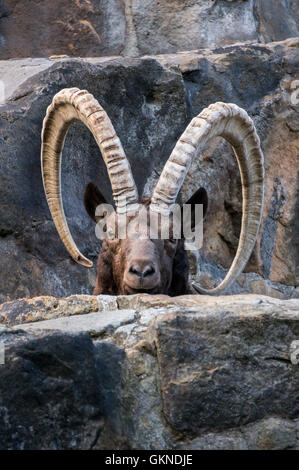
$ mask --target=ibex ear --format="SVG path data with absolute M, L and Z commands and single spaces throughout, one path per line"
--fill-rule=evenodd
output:
M 86 187 L 84 193 L 84 205 L 86 210 L 91 219 L 98 223 L 99 218 L 95 214 L 98 205 L 106 203 L 106 200 L 99 190 L 96 185 L 90 182 L 86 185 Z
M 203 204 L 203 218 L 205 218 L 208 206 L 208 196 L 206 190 L 202 187 L 197 190 L 193 195 L 185 204 L 187 204 L 191 205 L 191 227 L 192 231 L 194 230 L 195 226 L 195 206 L 199 204 Z

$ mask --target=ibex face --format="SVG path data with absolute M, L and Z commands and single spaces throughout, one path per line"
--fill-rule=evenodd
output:
M 112 242 L 108 242 L 109 248 L 114 254 L 115 259 L 113 265 L 115 282 L 118 287 L 118 291 L 124 294 L 132 294 L 140 292 L 155 293 L 163 293 L 168 291 L 172 277 L 172 269 L 173 261 L 176 249 L 176 241 L 172 243 L 167 240 L 162 240 L 140 239 L 134 240 L 128 239 Z M 117 267 L 121 267 L 118 273 Z
M 128 294 L 145 293 L 156 294 L 161 293 L 168 294 L 172 282 L 173 274 L 174 261 L 179 241 L 142 239 L 133 240 L 129 239 L 117 240 L 104 240 L 98 261 L 98 278 L 94 294 L 108 293 L 115 294 Z M 188 269 L 185 269 L 185 284 L 182 293 L 186 293 L 187 289 L 188 275 Z M 109 268 L 107 271 L 107 264 Z
M 207 291 L 196 284 L 192 284 L 199 293 L 217 295 L 225 291 L 244 269 L 254 246 L 260 224 L 263 202 L 263 183 L 264 175 L 263 156 L 253 122 L 244 110 L 233 104 L 215 103 L 204 110 L 192 120 L 180 138 L 167 161 L 150 199 L 141 202 L 147 213 L 157 213 L 164 217 L 171 217 L 172 209 L 185 177 L 194 157 L 200 158 L 200 151 L 211 138 L 221 136 L 232 145 L 237 159 L 241 175 L 243 202 L 243 217 L 238 249 L 231 267 L 223 281 L 216 287 Z M 139 198 L 129 163 L 111 122 L 100 104 L 86 90 L 72 89 L 62 89 L 53 99 L 52 104 L 48 107 L 42 130 L 42 149 L 41 156 L 43 183 L 49 207 L 58 232 L 66 248 L 75 261 L 87 267 L 92 267 L 92 262 L 83 256 L 74 242 L 69 231 L 63 210 L 60 187 L 60 173 L 61 157 L 64 141 L 69 127 L 74 120 L 80 120 L 89 128 L 98 144 L 110 178 L 115 206 L 115 214 L 128 214 L 127 228 L 135 223 L 133 213 L 137 210 Z M 163 293 L 171 295 L 179 295 L 187 292 L 188 266 L 183 240 L 144 237 L 139 237 L 137 231 L 137 238 L 127 237 L 120 239 L 116 233 L 113 238 L 104 240 L 98 261 L 98 276 L 94 294 L 130 294 L 138 292 Z M 100 192 L 92 185 L 88 185 L 85 194 L 85 206 L 90 216 L 95 219 L 95 207 L 104 202 Z M 196 194 L 203 192 L 201 188 L 194 196 L 191 203 L 199 204 L 203 203 L 202 198 L 197 198 Z M 111 215 L 108 225 L 113 221 Z
M 142 198 L 139 210 L 124 217 L 118 217 L 115 211 L 108 216 L 102 217 L 95 215 L 98 207 L 107 203 L 98 189 L 92 182 L 86 186 L 84 197 L 84 203 L 88 214 L 97 224 L 101 224 L 105 236 L 98 260 L 98 275 L 94 294 L 132 294 L 141 293 L 179 295 L 188 294 L 188 260 L 184 246 L 183 238 L 175 239 L 173 235 L 173 217 L 171 213 L 168 219 L 168 238 L 162 238 L 161 230 L 157 229 L 155 238 L 150 238 L 156 228 L 150 225 L 151 218 L 150 209 L 151 198 Z M 207 207 L 207 195 L 204 189 L 200 188 L 188 202 L 191 207 L 191 230 L 194 230 L 195 221 L 192 209 L 196 204 L 203 204 L 203 217 L 206 213 Z M 125 233 L 127 238 L 120 238 L 120 232 Z M 120 222 L 125 225 L 120 231 Z

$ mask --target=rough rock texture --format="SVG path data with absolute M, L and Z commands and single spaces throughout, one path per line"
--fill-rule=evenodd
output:
M 286 1 L 242 0 L 233 1 L 197 0 L 174 1 L 170 0 L 131 0 L 131 11 L 135 29 L 137 48 L 142 54 L 172 52 L 197 49 L 202 47 L 219 46 L 251 40 L 265 42 L 285 39 L 289 37 L 298 35 L 298 28 L 293 16 L 297 8 L 295 2 L 291 3 Z
M 269 48 L 252 46 L 231 48 L 220 48 L 215 50 L 211 61 L 211 54 L 193 53 L 160 57 L 163 64 L 169 66 L 178 64 L 183 75 L 186 93 L 188 111 L 194 116 L 211 103 L 217 100 L 236 103 L 247 110 L 254 120 L 260 137 L 265 158 L 265 202 L 263 219 L 256 250 L 246 270 L 258 272 L 265 279 L 292 286 L 298 286 L 299 276 L 298 217 L 298 165 L 299 143 L 297 126 L 299 103 L 294 92 L 299 86 L 296 75 L 299 61 L 298 40 L 285 41 L 291 46 L 287 55 L 278 60 L 281 44 L 273 45 L 272 54 Z M 204 161 L 194 160 L 182 190 L 182 199 L 186 201 L 201 184 L 206 188 L 210 197 L 210 208 L 205 223 L 205 233 L 204 250 L 202 254 L 202 266 L 207 273 L 205 281 L 208 287 L 213 287 L 215 279 L 223 279 L 223 274 L 213 266 L 209 266 L 209 261 L 213 260 L 215 264 L 229 267 L 236 249 L 239 235 L 241 211 L 240 182 L 237 165 L 229 146 L 221 141 L 217 148 L 213 140 L 204 154 Z M 259 61 L 255 69 L 255 59 Z M 222 217 L 216 217 L 221 213 Z
M 0 0 L 0 58 L 33 57 L 48 57 L 52 55 L 66 55 L 82 57 L 120 54 L 123 50 L 125 42 L 126 24 L 123 6 L 119 0 L 77 0 L 70 2 L 63 0 L 55 0 L 39 2 L 35 0 Z
M 174 298 L 144 295 L 100 297 L 76 296 L 64 300 L 66 308 L 61 308 L 61 299 L 43 298 L 7 303 L 0 306 L 0 344 L 5 352 L 5 362 L 0 367 L 0 449 L 67 449 L 71 448 L 124 449 L 299 449 L 299 368 L 290 356 L 292 342 L 299 339 L 299 300 L 280 300 L 258 295 L 210 297 L 206 296 L 185 296 Z M 98 304 L 97 311 L 87 312 L 95 308 L 94 299 Z
M 46 109 L 55 93 L 65 87 L 77 86 L 88 89 L 100 102 L 107 111 L 122 141 L 133 168 L 135 179 L 140 191 L 155 164 L 170 153 L 173 142 L 177 139 L 186 119 L 186 111 L 182 76 L 176 71 L 168 70 L 152 59 L 136 60 L 107 60 L 97 59 L 87 62 L 80 60 L 64 60 L 54 61 L 37 59 L 3 62 L 0 67 L 9 94 L 7 104 L 0 109 L 1 158 L 0 205 L 1 263 L 7 267 L 0 274 L 2 299 L 39 295 L 50 295 L 63 296 L 74 293 L 91 293 L 95 284 L 95 270 L 81 269 L 67 256 L 64 247 L 60 243 L 49 213 L 42 186 L 40 162 L 40 137 L 42 122 Z M 96 183 L 107 198 L 111 202 L 111 189 L 105 166 L 93 137 L 82 124 L 77 123 L 71 128 L 65 147 L 62 172 L 62 180 L 65 211 L 74 237 L 81 249 L 96 262 L 100 246 L 95 234 L 95 226 L 86 214 L 83 203 L 84 186 L 90 181 Z M 11 83 L 17 77 L 18 86 L 14 90 Z M 21 76 L 26 78 L 34 74 L 20 85 Z M 172 115 L 177 114 L 177 123 L 173 123 Z
M 74 0 L 71 5 L 64 0 L 54 0 L 46 2 L 38 2 L 34 0 L 0 0 L 0 58 L 31 57 L 45 57 L 55 54 L 86 57 L 105 55 L 136 55 L 193 50 L 201 47 L 220 46 L 249 40 L 264 42 L 279 40 L 298 35 L 298 5 L 296 0 L 132 0 Z
M 91 448 L 104 423 L 104 410 L 99 379 L 95 365 L 94 347 L 88 334 L 80 333 L 74 335 L 56 332 L 49 334 L 31 335 L 20 331 L 15 334 L 5 330 L 0 332 L 1 341 L 5 341 L 5 355 L 6 365 L 0 365 L 0 414 L 1 430 L 0 449 L 40 449 Z
M 210 104 L 219 100 L 233 102 L 246 109 L 253 118 L 260 136 L 265 157 L 266 177 L 264 213 L 257 246 L 244 275 L 232 286 L 231 293 L 252 292 L 283 298 L 298 297 L 299 262 L 298 188 L 298 83 L 296 75 L 299 65 L 298 38 L 279 43 L 272 43 L 265 46 L 253 44 L 134 59 L 110 58 L 80 59 L 28 59 L 4 61 L 0 64 L 0 75 L 4 84 L 5 102 L 0 108 L 0 251 L 1 261 L 0 280 L 0 301 L 42 295 L 66 296 L 77 293 L 88 294 L 92 292 L 96 273 L 74 263 L 67 254 L 51 221 L 42 186 L 40 167 L 40 132 L 45 111 L 55 93 L 65 87 L 75 86 L 88 89 L 106 109 L 120 137 L 131 164 L 140 194 L 150 192 L 177 139 L 193 116 Z M 213 141 L 204 153 L 203 162 L 195 160 L 181 192 L 182 202 L 186 201 L 199 186 L 205 186 L 209 195 L 209 210 L 204 226 L 204 244 L 199 261 L 198 254 L 190 254 L 192 275 L 197 281 L 201 272 L 201 282 L 209 287 L 220 281 L 232 260 L 237 246 L 241 215 L 241 191 L 237 165 L 230 146 Z M 86 182 L 94 181 L 111 202 L 111 190 L 102 159 L 90 133 L 80 124 L 74 124 L 65 143 L 62 171 L 62 185 L 65 210 L 73 236 L 83 253 L 95 261 L 100 245 L 94 234 L 94 226 L 83 208 L 83 193 Z

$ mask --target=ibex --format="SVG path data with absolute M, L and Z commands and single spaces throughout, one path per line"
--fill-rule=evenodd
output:
M 225 291 L 243 270 L 254 247 L 260 223 L 263 203 L 263 182 L 264 174 L 263 157 L 258 136 L 252 120 L 245 111 L 236 105 L 218 102 L 205 109 L 191 121 L 175 146 L 149 199 L 141 199 L 140 203 L 145 211 L 171 216 L 172 209 L 194 156 L 199 156 L 199 152 L 209 139 L 220 136 L 227 140 L 232 146 L 238 162 L 242 184 L 243 206 L 242 224 L 238 248 L 232 265 L 223 281 L 216 287 L 208 291 L 197 284 L 193 285 L 199 294 L 217 295 Z M 132 228 L 135 222 L 135 215 L 139 200 L 137 190 L 129 164 L 120 141 L 107 114 L 94 97 L 85 90 L 71 88 L 62 90 L 56 94 L 47 110 L 43 125 L 41 159 L 43 182 L 46 196 L 52 217 L 61 239 L 72 258 L 82 266 L 90 267 L 94 264 L 80 253 L 70 234 L 63 209 L 60 176 L 61 156 L 66 135 L 71 123 L 77 120 L 82 121 L 92 133 L 98 145 L 105 163 L 111 183 L 116 210 L 108 217 L 107 225 L 113 222 L 117 214 L 127 214 L 127 225 Z M 188 261 L 183 238 L 151 239 L 150 236 L 119 239 L 116 233 L 115 238 L 103 240 L 98 259 L 98 271 L 94 295 L 103 294 L 131 294 L 143 292 L 154 294 L 180 295 L 188 293 Z M 97 222 L 98 218 L 95 214 L 96 207 L 105 201 L 100 192 L 93 184 L 89 183 L 86 188 L 84 198 L 85 206 L 89 215 Z M 192 204 L 203 204 L 205 212 L 207 204 L 207 194 L 201 187 L 188 202 Z

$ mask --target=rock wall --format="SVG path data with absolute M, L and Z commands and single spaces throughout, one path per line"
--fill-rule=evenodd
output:
M 299 352 L 299 300 L 284 301 L 263 296 L 252 295 L 211 298 L 206 296 L 185 296 L 173 298 L 141 294 L 133 296 L 74 296 L 64 299 L 49 297 L 19 300 L 0 305 L 0 345 L 4 364 L 0 364 L 0 449 L 278 449 L 299 449 L 299 376 L 298 372 Z
M 299 118 L 299 13 L 297 0 L 83 0 L 67 1 L 0 0 L 0 225 L 0 303 L 0 350 L 0 449 L 299 449 L 299 348 L 299 253 L 298 192 Z M 244 108 L 255 121 L 265 158 L 265 204 L 257 244 L 245 271 L 226 294 L 239 294 L 215 298 L 203 296 L 90 296 L 95 283 L 96 268 L 88 270 L 71 261 L 58 237 L 45 200 L 40 171 L 40 134 L 45 110 L 59 89 L 75 86 L 92 92 L 109 114 L 128 156 L 140 194 L 149 196 L 172 149 L 190 120 L 207 106 L 217 101 L 233 102 Z M 230 146 L 220 139 L 211 142 L 194 161 L 178 198 L 184 203 L 202 185 L 209 194 L 209 209 L 204 225 L 204 243 L 199 253 L 189 253 L 191 278 L 210 288 L 220 282 L 233 259 L 238 243 L 242 209 L 241 186 L 236 161 Z M 72 234 L 82 252 L 95 262 L 101 246 L 83 206 L 83 190 L 89 180 L 97 184 L 110 203 L 111 189 L 100 153 L 88 130 L 78 123 L 73 125 L 65 142 L 62 170 L 62 188 L 65 211 Z
M 56 54 L 86 57 L 109 55 L 128 55 L 135 56 L 147 54 L 155 54 L 197 49 L 202 47 L 221 46 L 244 41 L 266 42 L 286 39 L 298 35 L 298 7 L 297 0 L 123 0 L 77 0 L 70 3 L 63 0 L 53 0 L 46 2 L 37 2 L 33 0 L 0 0 L 0 59 L 20 57 L 46 57 Z
M 6 99 L 0 108 L 0 250 L 1 257 L 0 286 L 0 301 L 39 295 L 65 296 L 77 293 L 90 294 L 94 286 L 96 272 L 75 264 L 69 257 L 58 237 L 49 213 L 42 186 L 40 167 L 40 134 L 45 111 L 55 93 L 62 88 L 76 86 L 87 89 L 98 99 L 110 116 L 129 158 L 140 194 L 150 192 L 176 141 L 191 119 L 205 107 L 216 101 L 233 102 L 246 109 L 255 122 L 265 156 L 266 175 L 264 212 L 258 243 L 246 271 L 232 287 L 230 293 L 253 292 L 284 298 L 298 296 L 298 201 L 298 90 L 297 74 L 299 63 L 298 39 L 266 45 L 251 44 L 140 58 L 48 59 L 25 59 L 1 61 L 0 73 Z M 204 244 L 199 260 L 191 257 L 192 277 L 211 287 L 221 279 L 232 260 L 237 246 L 241 216 L 241 194 L 238 170 L 231 148 L 222 142 L 213 141 L 200 158 L 195 160 L 181 192 L 181 201 L 185 201 L 202 185 L 208 190 L 209 210 L 204 226 Z M 105 168 L 93 138 L 81 124 L 74 124 L 70 131 L 65 144 L 62 171 L 62 184 L 65 210 L 73 236 L 83 252 L 95 262 L 100 247 L 94 233 L 94 228 L 83 208 L 83 193 L 86 182 L 92 181 L 100 187 L 107 199 L 111 202 L 111 191 Z

